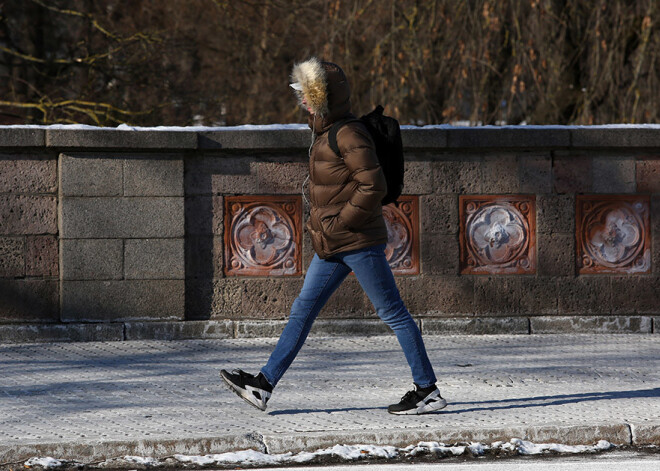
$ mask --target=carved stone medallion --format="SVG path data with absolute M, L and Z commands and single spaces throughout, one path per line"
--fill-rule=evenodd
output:
M 382 208 L 388 232 L 388 240 L 385 252 L 387 259 L 394 274 L 398 275 L 419 273 L 419 223 L 418 200 L 417 196 L 401 196 L 398 200 L 398 205 L 390 204 Z
M 227 276 L 243 275 L 252 276 L 301 275 L 301 255 L 302 241 L 301 226 L 302 202 L 299 196 L 260 196 L 225 196 L 225 264 L 224 271 Z
M 460 266 L 462 274 L 533 274 L 536 270 L 536 241 L 535 196 L 512 195 L 510 196 L 459 196 L 460 212 Z
M 650 273 L 651 268 L 650 229 L 649 217 L 650 211 L 650 200 L 648 196 L 618 195 L 578 195 L 576 213 L 577 269 L 580 274 L 611 273 L 623 274 Z

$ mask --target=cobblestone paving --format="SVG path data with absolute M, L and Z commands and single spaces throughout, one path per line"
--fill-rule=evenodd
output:
M 401 351 L 394 337 L 311 338 L 275 391 L 265 414 L 247 405 L 224 387 L 218 374 L 220 369 L 239 367 L 256 373 L 276 343 L 274 339 L 161 341 L 0 345 L 0 447 L 28 444 L 142 440 L 181 440 L 256 432 L 262 434 L 376 431 L 435 428 L 466 430 L 482 427 L 596 425 L 618 423 L 657 423 L 660 416 L 660 335 L 546 335 L 538 336 L 430 336 L 424 337 L 444 395 L 450 404 L 441 414 L 422 416 L 392 416 L 386 412 L 387 405 L 398 400 L 411 385 L 410 374 Z

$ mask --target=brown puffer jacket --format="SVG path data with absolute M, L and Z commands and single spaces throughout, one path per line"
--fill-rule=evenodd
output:
M 310 151 L 310 192 L 311 210 L 307 228 L 310 234 L 315 252 L 324 260 L 336 253 L 358 249 L 387 242 L 387 230 L 382 214 L 381 200 L 386 195 L 386 182 L 375 153 L 373 142 L 366 128 L 360 122 L 351 122 L 341 127 L 337 134 L 337 142 L 341 155 L 337 156 L 328 144 L 328 131 L 333 123 L 341 119 L 354 117 L 350 112 L 350 88 L 343 71 L 335 64 L 311 59 L 294 67 L 292 77 L 301 101 L 304 96 L 314 113 L 309 117 L 309 123 L 316 137 Z

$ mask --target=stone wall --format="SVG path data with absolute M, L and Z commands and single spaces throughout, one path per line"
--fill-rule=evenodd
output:
M 308 209 L 300 190 L 307 173 L 307 149 L 310 137 L 308 129 L 227 130 L 126 130 L 0 127 L 0 341 L 270 336 L 279 334 L 313 253 L 303 228 Z M 405 302 L 425 333 L 655 332 L 660 329 L 660 127 L 585 127 L 427 128 L 403 130 L 406 153 L 405 195 L 398 206 L 384 208 L 390 236 L 387 253 Z M 350 276 L 324 309 L 314 331 L 318 335 L 387 332 L 354 277 Z

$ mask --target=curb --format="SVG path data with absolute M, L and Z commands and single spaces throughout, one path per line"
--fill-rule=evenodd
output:
M 22 343 L 158 340 L 278 338 L 287 322 L 286 320 L 225 320 L 154 321 L 150 322 L 131 321 L 123 323 L 72 323 L 50 324 L 0 324 L 0 344 Z M 423 335 L 469 335 L 592 334 L 660 334 L 660 317 L 646 316 L 554 316 L 520 317 L 482 317 L 476 318 L 454 317 L 443 318 L 414 316 Z M 390 329 L 379 319 L 319 319 L 314 323 L 310 336 L 343 336 L 390 335 Z
M 251 449 L 270 454 L 309 452 L 339 444 L 352 445 L 362 444 L 385 445 L 403 447 L 425 441 L 435 441 L 448 444 L 477 442 L 490 443 L 518 438 L 538 443 L 559 443 L 569 445 L 591 445 L 603 439 L 616 445 L 638 447 L 652 445 L 660 446 L 660 422 L 652 424 L 611 424 L 576 426 L 530 426 L 460 430 L 444 428 L 433 429 L 397 429 L 382 431 L 343 431 L 261 435 L 257 433 L 201 438 L 191 438 L 176 440 L 149 440 L 64 443 L 21 444 L 0 446 L 0 465 L 11 463 L 22 463 L 30 458 L 48 456 L 63 460 L 73 460 L 87 464 L 125 456 L 137 456 L 161 459 L 177 454 L 190 455 L 216 454 Z

